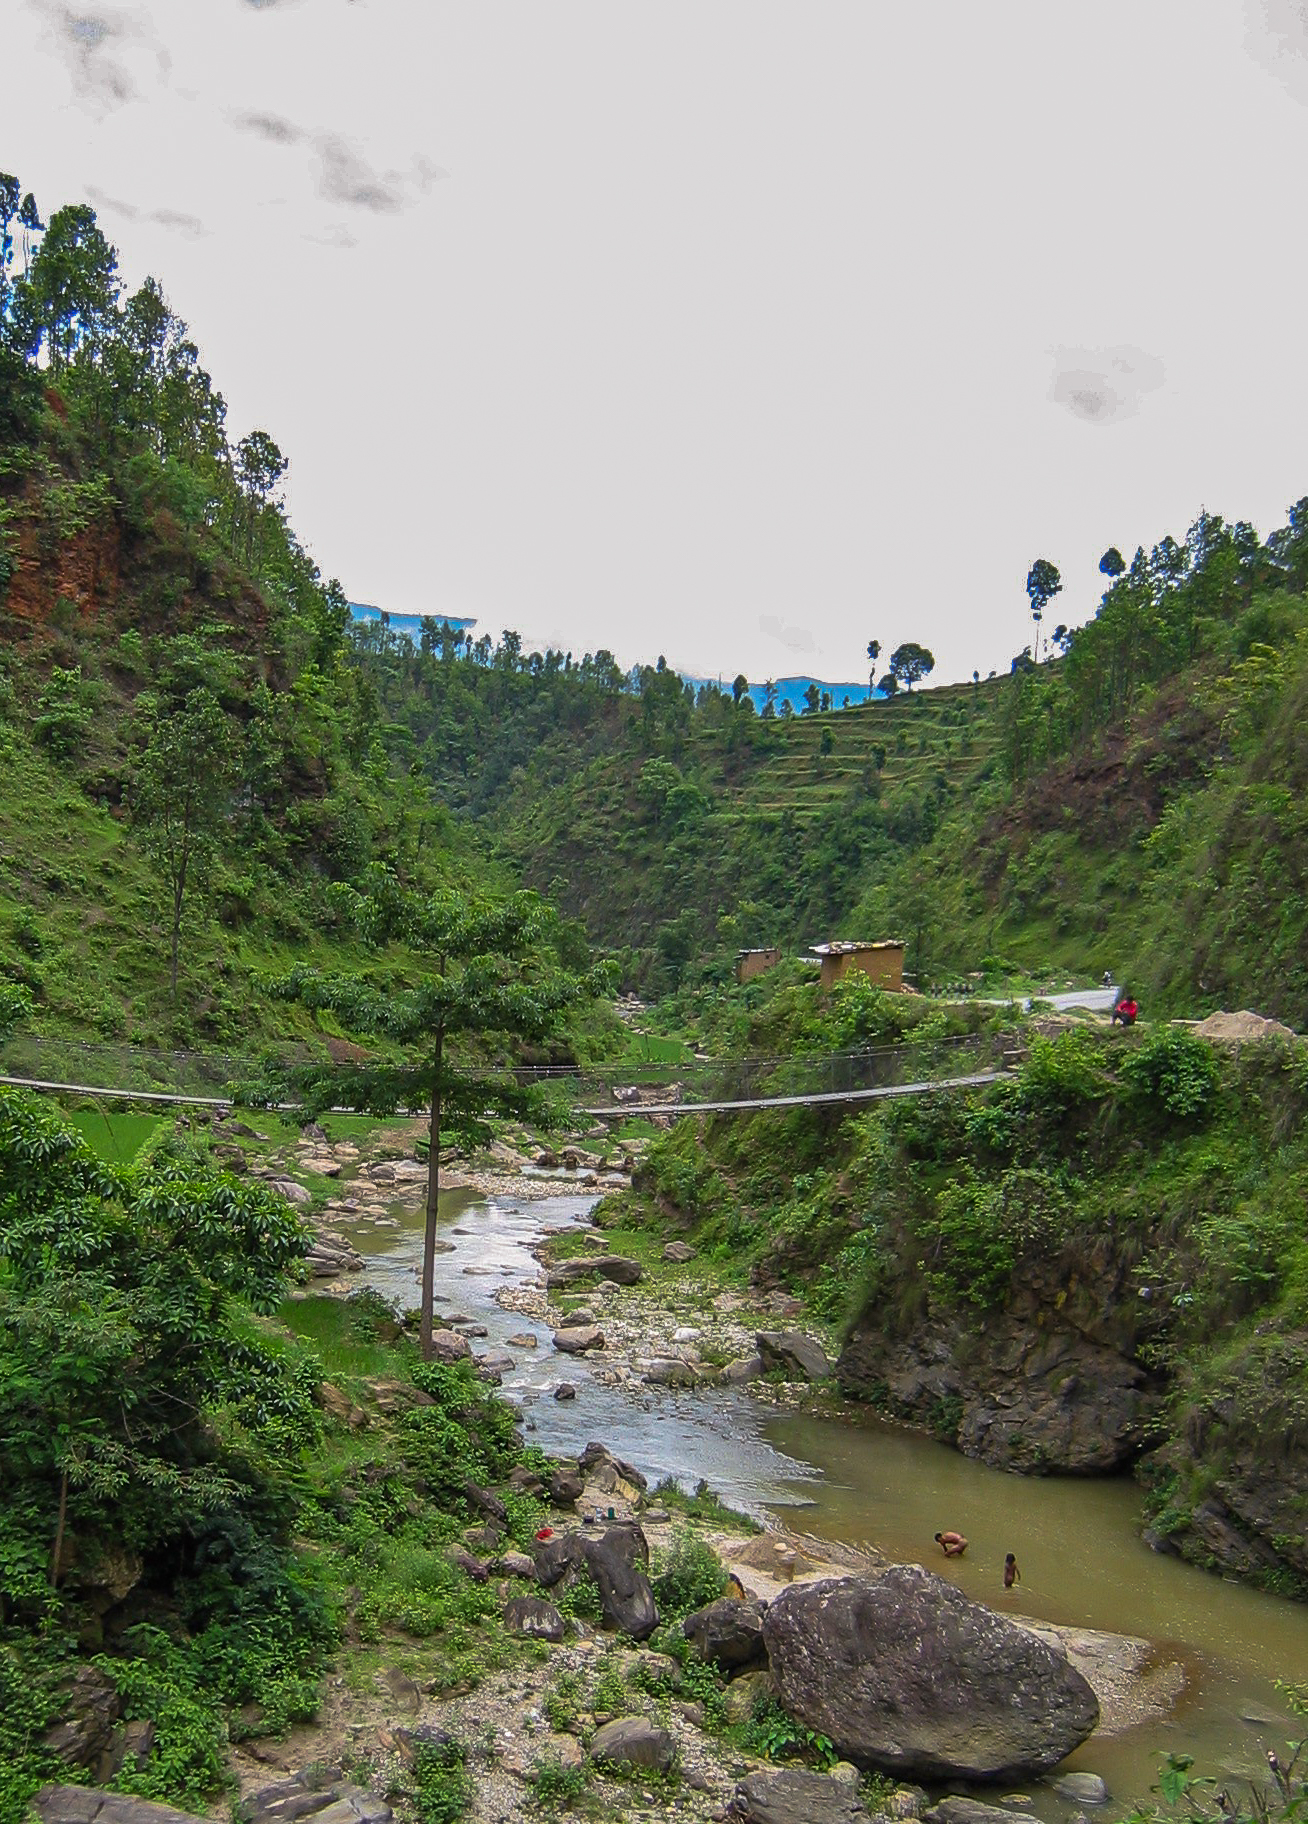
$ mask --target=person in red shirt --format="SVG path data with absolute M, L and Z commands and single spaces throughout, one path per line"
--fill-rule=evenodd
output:
M 1121 1023 L 1125 1029 L 1134 1024 L 1138 1015 L 1138 1004 L 1128 990 L 1124 990 L 1122 997 L 1112 1010 L 1110 1017 L 1110 1024 Z

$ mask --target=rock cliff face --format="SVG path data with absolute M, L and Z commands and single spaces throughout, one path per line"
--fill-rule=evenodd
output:
M 932 1311 L 899 1334 L 882 1327 L 873 1308 L 855 1326 L 836 1366 L 837 1379 L 847 1395 L 879 1404 L 893 1416 L 929 1426 L 971 1456 L 1001 1468 L 1030 1473 L 1106 1473 L 1129 1465 L 1140 1452 L 1161 1393 L 1136 1357 L 1141 1335 L 1140 1301 L 1126 1262 L 1103 1237 L 1030 1267 L 1003 1311 Z

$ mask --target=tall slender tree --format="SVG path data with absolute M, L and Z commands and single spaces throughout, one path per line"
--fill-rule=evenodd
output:
M 371 870 L 363 890 L 338 888 L 339 903 L 384 962 L 376 975 L 328 975 L 299 966 L 273 989 L 284 998 L 333 1014 L 350 1030 L 382 1040 L 389 1054 L 348 1066 L 310 1065 L 287 1074 L 285 1084 L 311 1107 L 348 1106 L 379 1114 L 424 1107 L 428 1117 L 428 1173 L 421 1286 L 421 1345 L 426 1358 L 432 1353 L 435 1248 L 442 1147 L 486 1144 L 492 1136 L 490 1117 L 548 1113 L 544 1095 L 520 1084 L 512 1069 L 513 1046 L 557 1034 L 569 1011 L 582 1000 L 611 991 L 610 967 L 572 968 L 560 956 L 560 934 L 555 912 L 534 893 L 520 892 L 498 901 L 478 899 L 452 889 L 430 894 L 408 887 L 381 868 Z

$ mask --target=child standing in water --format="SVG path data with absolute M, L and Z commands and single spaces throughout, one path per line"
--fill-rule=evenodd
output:
M 1003 1580 L 1005 1589 L 1010 1589 L 1022 1579 L 1014 1554 L 1010 1552 L 1006 1556 L 1004 1566 Z

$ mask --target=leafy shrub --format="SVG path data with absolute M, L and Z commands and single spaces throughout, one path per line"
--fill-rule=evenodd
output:
M 1217 1091 L 1220 1072 L 1212 1048 L 1202 1040 L 1180 1030 L 1168 1029 L 1156 1032 L 1121 1061 L 1120 1075 L 1142 1095 L 1158 1102 L 1170 1114 L 1180 1117 L 1200 1117 L 1207 1111 Z
M 773 1761 L 799 1760 L 823 1772 L 834 1766 L 838 1757 L 829 1738 L 792 1719 L 772 1695 L 760 1694 L 755 1700 L 750 1715 L 740 1730 L 741 1746 L 748 1752 Z
M 992 1306 L 1002 1298 L 1020 1258 L 1034 1252 L 1051 1252 L 1060 1245 L 1070 1226 L 1071 1202 L 1061 1176 L 1038 1169 L 1008 1168 L 996 1179 L 981 1177 L 966 1163 L 957 1177 L 941 1189 L 936 1200 L 935 1253 L 926 1267 L 933 1287 L 949 1300 L 960 1297 L 977 1306 Z
M 651 1584 L 660 1615 L 664 1622 L 676 1621 L 718 1599 L 725 1593 L 728 1575 L 712 1548 L 689 1529 L 678 1529 L 666 1551 L 656 1555 Z
M 1088 1031 L 1071 1029 L 1059 1034 L 1055 1039 L 1035 1036 L 1018 1078 L 1017 1097 L 1023 1109 L 1061 1114 L 1102 1098 L 1110 1086 L 1101 1062 L 1100 1047 Z
M 533 1766 L 529 1776 L 534 1787 L 537 1803 L 551 1809 L 569 1809 L 584 1797 L 588 1782 L 588 1773 L 585 1765 L 567 1765 L 554 1758 L 540 1758 Z
M 422 1824 L 458 1824 L 467 1814 L 474 1796 L 474 1784 L 466 1765 L 466 1749 L 454 1739 L 441 1742 L 422 1742 L 414 1755 L 413 1777 L 416 1809 Z

